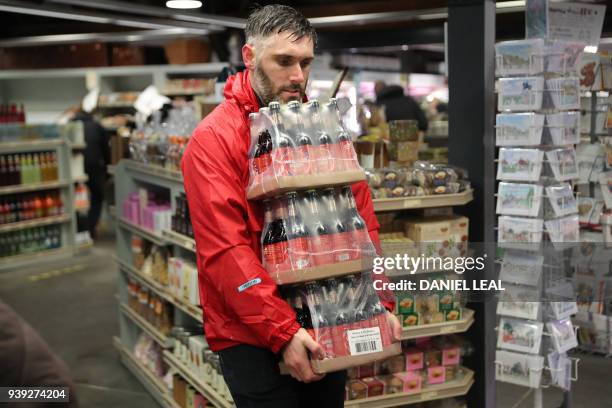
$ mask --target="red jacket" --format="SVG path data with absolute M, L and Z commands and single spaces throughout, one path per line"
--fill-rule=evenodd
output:
M 263 210 L 259 202 L 247 201 L 245 191 L 249 181 L 248 154 L 250 139 L 248 114 L 259 110 L 257 99 L 249 81 L 249 72 L 244 72 L 228 78 L 224 93 L 226 100 L 222 103 L 198 125 L 189 142 L 182 160 L 182 170 L 196 244 L 201 302 L 204 312 L 204 330 L 211 349 L 216 351 L 241 343 L 267 348 L 276 353 L 291 339 L 300 326 L 296 321 L 294 311 L 279 295 L 276 283 L 269 277 L 261 262 L 260 240 L 263 223 Z M 361 182 L 352 186 L 358 208 L 368 227 L 372 239 L 378 247 L 378 225 L 367 183 Z M 240 287 L 247 283 L 259 282 L 245 289 Z M 393 308 L 391 300 L 384 303 L 387 308 Z

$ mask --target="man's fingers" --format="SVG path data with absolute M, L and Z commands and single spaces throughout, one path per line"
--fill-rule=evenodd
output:
M 322 359 L 324 358 L 324 354 L 323 349 L 316 341 L 309 336 L 309 337 L 304 340 L 304 344 L 311 354 L 315 359 Z

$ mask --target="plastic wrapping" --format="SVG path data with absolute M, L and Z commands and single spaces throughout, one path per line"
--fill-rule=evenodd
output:
M 303 286 L 282 289 L 287 302 L 293 306 L 297 320 L 322 347 L 325 355 L 325 359 L 311 361 L 316 372 L 335 371 L 373 361 L 399 353 L 399 343 L 393 343 L 392 334 L 388 323 L 386 311 L 373 287 L 370 274 L 356 274 L 341 278 L 309 283 Z
M 376 253 L 368 232 L 367 226 L 357 210 L 351 187 L 347 186 L 302 192 L 290 192 L 265 201 L 265 221 L 262 233 L 263 266 L 279 284 L 302 282 L 353 273 L 371 268 L 372 260 Z
M 422 161 L 417 161 L 412 168 L 382 169 L 366 170 L 366 177 L 374 199 L 389 198 L 459 193 L 469 187 L 466 172 L 462 169 L 443 164 L 434 164 Z
M 342 123 L 335 99 L 331 99 L 323 108 L 315 99 L 304 105 L 294 101 L 282 106 L 277 102 L 271 102 L 268 108 L 262 108 L 259 113 L 250 115 L 251 146 L 249 153 L 249 164 L 250 180 L 247 189 L 247 198 L 252 199 L 266 195 L 271 196 L 293 189 L 314 188 L 356 182 L 364 179 L 364 174 L 359 165 L 349 134 Z

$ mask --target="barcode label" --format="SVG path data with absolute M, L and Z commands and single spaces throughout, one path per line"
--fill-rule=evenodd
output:
M 347 331 L 347 336 L 351 355 L 358 355 L 383 351 L 382 341 L 379 327 L 373 327 L 373 328 L 369 328 Z

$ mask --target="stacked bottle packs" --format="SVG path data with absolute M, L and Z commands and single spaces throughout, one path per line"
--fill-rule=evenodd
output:
M 370 269 L 375 250 L 368 233 L 367 226 L 357 210 L 351 187 L 347 186 L 317 190 L 312 189 L 304 192 L 289 192 L 273 199 L 264 201 L 265 211 L 265 223 L 262 236 L 263 265 L 279 284 L 295 283 L 358 272 Z
M 355 274 L 336 279 L 332 278 L 299 286 L 286 288 L 282 291 L 287 301 L 296 310 L 296 319 L 323 348 L 327 360 L 313 360 L 312 365 L 316 372 L 332 371 L 360 364 L 355 362 L 354 357 L 367 356 L 368 360 L 372 353 L 393 355 L 397 352 L 388 353 L 392 345 L 392 337 L 387 320 L 386 311 L 373 287 L 369 278 L 365 275 Z
M 270 196 L 293 189 L 313 188 L 359 181 L 364 179 L 364 174 L 358 163 L 349 134 L 343 126 L 335 98 L 322 107 L 315 99 L 304 105 L 294 100 L 282 108 L 278 102 L 272 102 L 268 107 L 250 115 L 251 146 L 249 156 L 250 179 L 247 195 L 249 199 L 259 198 L 265 195 Z

